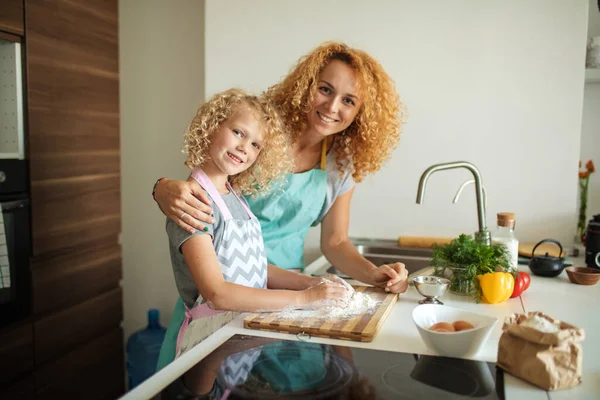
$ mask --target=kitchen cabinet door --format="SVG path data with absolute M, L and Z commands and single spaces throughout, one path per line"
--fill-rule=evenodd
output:
M 30 322 L 24 322 L 0 330 L 0 384 L 10 381 L 17 378 L 24 373 L 32 371 L 34 364 L 33 341 L 33 324 Z
M 24 0 L 2 0 L 0 10 L 0 31 L 2 31 L 18 35 L 23 37 L 24 31 Z
M 31 187 L 33 252 L 35 256 L 101 241 L 117 242 L 121 226 L 120 187 L 119 93 L 117 0 L 90 0 L 83 2 L 52 0 L 28 0 L 26 14 L 27 63 L 28 67 L 28 129 Z
M 122 304 L 122 289 L 118 288 L 70 308 L 37 319 L 34 324 L 34 342 L 36 367 L 41 364 L 57 358 L 77 347 L 94 340 L 109 331 L 119 328 L 123 317 Z
M 81 346 L 72 348 L 69 352 L 64 352 L 59 359 L 36 368 L 35 375 L 35 393 L 37 399 L 80 399 L 93 400 L 116 399 L 124 393 L 125 385 L 122 332 L 119 328 L 108 332 L 104 335 Z
M 69 308 L 119 287 L 119 282 L 122 276 L 121 257 L 121 248 L 117 243 L 98 244 L 91 246 L 79 246 L 61 255 L 49 257 L 34 257 L 31 261 L 33 288 L 33 312 L 38 318 L 42 318 L 46 314 Z
M 121 248 L 117 238 L 121 229 L 119 107 L 118 30 L 118 0 L 27 0 L 25 12 L 25 40 L 27 71 L 27 136 L 30 176 L 31 199 L 33 304 L 36 398 L 117 398 L 124 391 L 123 334 L 120 327 L 123 317 L 121 288 Z
M 13 400 L 34 400 L 34 385 L 33 376 L 29 375 L 18 380 L 5 385 L 0 385 L 0 399 Z

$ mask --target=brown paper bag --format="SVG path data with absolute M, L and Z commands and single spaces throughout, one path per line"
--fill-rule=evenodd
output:
M 506 319 L 503 327 L 503 331 L 499 343 L 497 365 L 507 372 L 546 390 L 554 390 L 568 388 L 579 385 L 582 380 L 582 349 L 578 343 L 584 339 L 585 335 L 582 329 L 555 319 L 540 312 L 531 312 L 523 314 L 514 314 Z

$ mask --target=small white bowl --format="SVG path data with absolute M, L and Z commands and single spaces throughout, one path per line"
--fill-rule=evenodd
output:
M 413 320 L 424 342 L 430 349 L 443 356 L 454 357 L 463 357 L 474 356 L 481 348 L 487 339 L 499 319 L 443 305 L 426 304 L 417 306 L 412 313 Z M 463 320 L 468 322 L 476 327 L 473 329 L 456 332 L 438 332 L 429 330 L 429 327 L 438 322 L 448 322 L 451 324 L 458 320 Z

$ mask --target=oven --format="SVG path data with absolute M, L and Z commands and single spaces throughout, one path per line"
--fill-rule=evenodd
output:
M 31 313 L 31 276 L 29 262 L 31 251 L 30 206 L 29 199 L 24 195 L 6 197 L 0 201 L 2 216 L 0 223 L 0 328 L 28 317 Z
M 26 157 L 24 116 L 22 56 L 20 43 L 0 39 L 0 90 L 2 97 L 0 104 L 0 276 L 0 328 L 26 318 L 31 314 L 32 281 L 29 262 L 31 254 L 31 224 L 28 165 L 28 161 Z

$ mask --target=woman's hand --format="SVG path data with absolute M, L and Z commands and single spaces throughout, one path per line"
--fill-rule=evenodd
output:
M 159 181 L 154 193 L 154 197 L 162 212 L 170 219 L 183 229 L 193 234 L 196 229 L 203 231 L 205 227 L 203 223 L 213 223 L 212 210 L 209 205 L 210 201 L 207 194 L 195 180 L 187 181 L 172 180 L 164 178 Z
M 303 297 L 303 306 L 300 308 L 309 309 L 316 309 L 321 307 L 334 306 L 343 306 L 347 304 L 352 294 L 343 284 L 326 279 L 319 279 L 319 283 L 311 287 L 300 292 Z
M 375 286 L 383 288 L 388 292 L 395 293 L 403 293 L 407 290 L 408 284 L 408 272 L 403 263 L 396 263 L 387 265 L 385 264 L 380 266 L 371 273 L 371 280 Z

